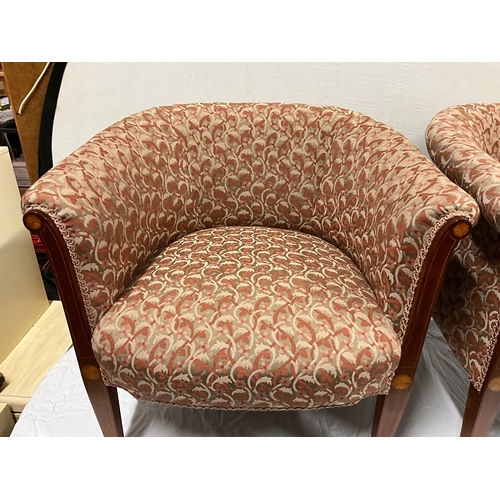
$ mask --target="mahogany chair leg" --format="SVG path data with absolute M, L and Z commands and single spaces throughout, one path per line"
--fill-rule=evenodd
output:
M 396 389 L 393 385 L 388 394 L 378 396 L 376 404 L 372 429 L 372 437 L 391 437 L 395 435 L 397 429 L 407 404 L 410 394 L 410 387 L 402 389 Z
M 486 436 L 494 421 L 500 408 L 500 381 L 496 378 L 485 382 L 483 389 L 479 393 L 471 384 L 469 388 L 468 396 L 464 413 L 463 422 L 461 432 L 461 437 L 482 437 Z
M 100 377 L 95 380 L 90 380 L 84 376 L 83 379 L 90 401 L 104 437 L 122 437 L 124 436 L 118 397 L 117 390 L 115 387 L 109 387 L 105 385 Z

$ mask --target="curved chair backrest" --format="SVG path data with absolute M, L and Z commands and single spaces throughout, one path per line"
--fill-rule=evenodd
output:
M 441 111 L 432 119 L 427 128 L 426 133 L 427 148 L 431 157 L 438 167 L 452 180 L 475 198 L 479 205 L 481 213 L 496 231 L 500 233 L 500 102 L 490 104 L 469 104 L 451 107 Z
M 415 238 L 419 238 L 440 219 L 444 220 L 457 206 L 447 194 L 447 178 L 436 176 L 433 165 L 404 137 L 387 126 L 361 114 L 340 108 L 294 104 L 219 104 L 215 103 L 158 107 L 127 117 L 104 130 L 40 179 L 35 190 L 28 191 L 24 197 L 24 210 L 41 209 L 55 221 L 71 253 L 92 329 L 131 279 L 164 245 L 189 232 L 219 225 L 261 225 L 295 229 L 319 236 L 333 243 L 351 258 L 365 275 L 385 313 L 391 318 L 400 337 L 404 335 L 407 312 L 403 309 L 414 285 L 406 267 L 409 259 L 410 269 L 422 263 L 411 235 L 400 243 L 408 222 L 415 227 Z M 396 295 L 388 284 L 388 278 L 396 272 L 400 284 Z M 436 213 L 436 185 L 442 186 L 441 213 Z M 411 171 L 412 183 L 408 183 L 406 173 Z M 426 197 L 426 189 L 432 190 L 432 196 Z

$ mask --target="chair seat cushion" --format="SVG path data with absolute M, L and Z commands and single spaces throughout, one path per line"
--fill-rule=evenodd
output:
M 384 316 L 367 282 L 351 260 L 328 242 L 302 232 L 272 228 L 232 226 L 203 230 L 184 236 L 167 247 L 152 260 L 137 279 L 126 289 L 100 321 L 93 334 L 93 348 L 106 384 L 124 388 L 137 398 L 186 407 L 228 409 L 263 410 L 310 409 L 354 404 L 366 396 L 388 392 L 391 378 L 400 360 L 400 346 L 390 320 Z

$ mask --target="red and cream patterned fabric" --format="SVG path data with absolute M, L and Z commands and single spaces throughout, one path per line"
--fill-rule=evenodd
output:
M 137 398 L 199 408 L 293 409 L 316 408 L 352 404 L 367 396 L 383 392 L 399 363 L 400 345 L 391 323 L 381 310 L 364 277 L 352 262 L 332 245 L 316 237 L 295 231 L 258 227 L 219 227 L 189 234 L 176 241 L 155 258 L 138 280 L 125 290 L 97 326 L 93 338 L 94 348 L 108 384 L 125 388 Z
M 421 266 L 436 233 L 448 219 L 462 215 L 475 225 L 478 215 L 476 202 L 438 171 L 415 146 L 389 127 L 358 113 L 339 108 L 293 104 L 242 103 L 236 104 L 215 103 L 157 107 L 128 117 L 104 130 L 42 177 L 23 197 L 23 209 L 39 208 L 51 216 L 67 242 L 76 269 L 91 329 L 95 329 L 94 347 L 109 371 L 118 370 L 119 363 L 103 342 L 105 331 L 128 314 L 123 297 L 138 297 L 147 277 L 168 272 L 161 259 L 168 259 L 170 245 L 177 243 L 186 253 L 200 231 L 227 226 L 273 228 L 311 234 L 334 246 L 348 259 L 337 270 L 350 273 L 354 264 L 366 281 L 380 310 L 393 326 L 387 337 L 395 335 L 400 343 L 404 337 Z M 321 403 L 318 394 L 293 405 L 334 404 L 344 398 L 327 393 Z M 388 390 L 390 377 L 382 375 L 353 398 L 370 391 Z M 391 353 L 377 361 L 387 375 L 399 355 L 389 340 Z M 137 311 L 133 329 L 148 328 L 148 323 Z M 265 406 L 272 398 L 285 398 L 286 390 L 254 404 Z M 162 304 L 161 314 L 168 313 L 167 298 L 154 298 Z M 257 359 L 257 351 L 244 355 L 245 364 Z M 190 340 L 185 349 L 201 349 L 199 341 Z M 319 346 L 307 342 L 311 361 Z M 296 384 L 306 372 L 292 371 Z M 361 376 L 362 359 L 352 372 Z M 145 351 L 138 351 L 137 363 L 145 360 Z M 165 356 L 171 356 L 172 346 L 164 345 Z M 353 293 L 359 282 L 341 293 Z M 212 352 L 232 353 L 221 346 Z M 132 280 L 139 286 L 137 290 L 129 288 Z M 212 323 L 219 324 L 220 320 L 211 316 Z M 208 371 L 214 374 L 215 360 Z M 155 290 L 146 288 L 146 297 Z M 273 357 L 279 351 L 266 351 Z
M 427 147 L 431 158 L 441 170 L 476 199 L 480 207 L 482 217 L 469 238 L 461 241 L 450 263 L 433 316 L 453 351 L 466 370 L 472 383 L 477 390 L 481 390 L 499 334 L 500 288 L 500 179 L 500 104 L 467 104 L 442 110 L 431 121 L 426 132 Z

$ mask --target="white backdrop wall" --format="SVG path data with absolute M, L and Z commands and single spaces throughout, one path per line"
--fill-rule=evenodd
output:
M 64 75 L 55 116 L 53 139 L 53 158 L 55 164 L 102 129 L 127 115 L 153 106 L 192 102 L 239 102 L 243 101 L 290 102 L 339 106 L 361 112 L 387 124 L 403 134 L 425 153 L 424 132 L 429 121 L 439 110 L 452 105 L 470 102 L 500 102 L 500 63 L 68 63 Z

